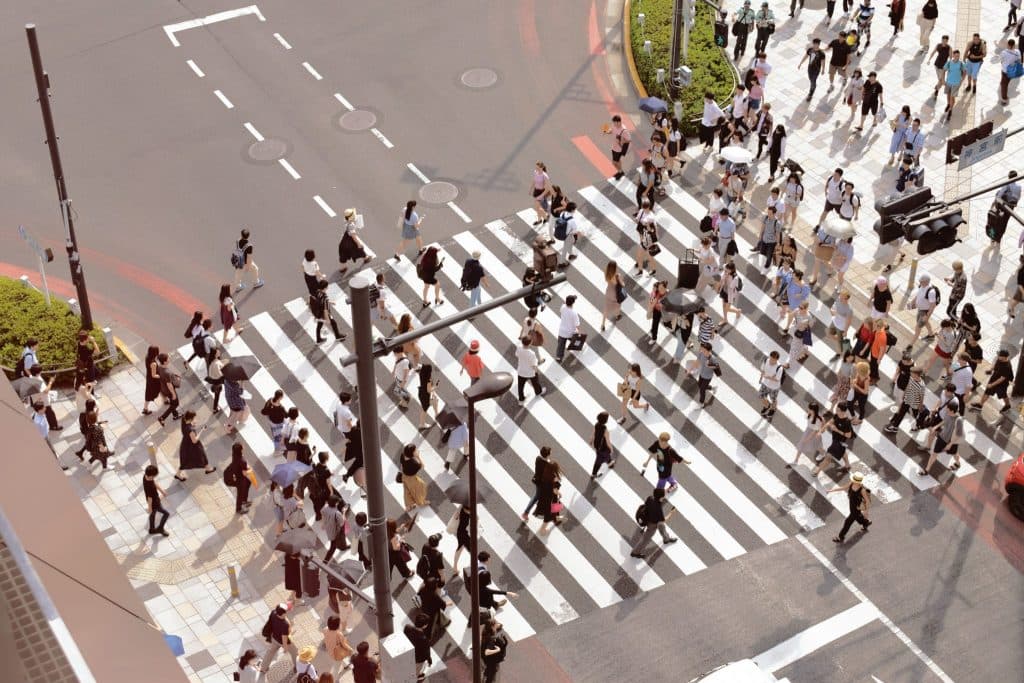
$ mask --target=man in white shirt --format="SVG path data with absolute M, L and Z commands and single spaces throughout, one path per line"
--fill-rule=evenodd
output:
M 727 253 L 728 245 L 734 239 L 736 231 L 736 226 L 727 209 L 724 208 L 719 211 L 719 219 L 717 227 L 718 245 L 718 254 L 723 264 L 733 259 Z
M 377 317 L 381 320 L 388 320 L 397 329 L 399 322 L 388 306 L 390 293 L 385 283 L 383 273 L 376 274 L 376 282 L 375 286 L 377 291 L 376 308 Z
M 840 206 L 838 210 L 839 215 L 846 220 L 851 221 L 859 218 L 859 211 L 861 204 L 860 194 L 854 191 L 854 184 L 849 181 L 845 181 L 843 191 L 840 200 Z
M 58 420 L 53 410 L 50 399 L 50 393 L 57 375 L 52 376 L 48 382 L 42 378 L 42 367 L 38 364 L 33 364 L 29 370 L 30 376 L 36 383 L 35 391 L 30 398 L 30 404 L 41 403 L 44 405 L 44 413 L 48 423 L 48 427 L 50 431 L 59 431 L 63 429 Z
M 22 371 L 21 376 L 29 376 L 31 368 L 39 363 L 37 352 L 39 342 L 33 338 L 29 338 L 26 342 L 21 354 L 22 366 Z
M 699 131 L 699 139 L 704 145 L 705 149 L 712 149 L 714 142 L 714 132 L 718 124 L 719 119 L 725 117 L 723 110 L 719 107 L 714 98 L 714 94 L 710 91 L 706 91 L 704 95 L 704 106 Z
M 399 407 L 404 409 L 408 407 L 410 396 L 407 387 L 411 374 L 411 362 L 400 349 L 395 349 L 396 360 L 393 374 L 395 382 L 394 389 L 396 394 L 399 398 Z
M 770 421 L 775 413 L 777 405 L 777 399 L 781 386 L 782 377 L 785 369 L 789 367 L 788 363 L 780 363 L 780 355 L 778 351 L 772 350 L 761 367 L 759 394 L 763 407 L 760 414 Z
M 1016 48 L 1016 41 L 1012 38 L 1007 41 L 1007 45 L 1000 53 L 1001 70 L 1000 91 L 1000 104 L 1006 106 L 1009 102 L 1008 91 L 1008 87 L 1011 80 L 1010 71 L 1014 64 L 1020 63 L 1022 58 L 1020 50 Z
M 348 391 L 343 391 L 338 394 L 339 400 L 335 405 L 334 414 L 334 419 L 335 425 L 344 437 L 347 443 L 349 432 L 357 425 L 357 420 L 350 406 L 352 395 Z
M 567 268 L 570 261 L 575 260 L 576 256 L 573 252 L 574 247 L 578 237 L 577 233 L 578 229 L 574 214 L 577 207 L 575 202 L 570 202 L 566 205 L 565 210 L 559 218 L 559 220 L 565 220 L 566 224 L 566 236 L 561 251 L 561 261 L 558 265 L 558 268 Z
M 566 297 L 565 303 L 561 309 L 556 350 L 556 362 L 563 362 L 566 345 L 571 337 L 579 332 L 581 321 L 580 317 L 577 312 L 573 309 L 574 304 L 577 299 L 577 295 L 570 295 Z
M 736 86 L 732 102 L 732 106 L 731 115 L 736 125 L 744 120 L 748 112 L 748 101 L 745 86 L 741 84 Z
M 830 211 L 837 211 L 842 203 L 843 187 L 843 169 L 837 167 L 834 172 L 827 180 L 825 184 L 825 205 L 815 227 L 820 229 L 820 225 Z
M 47 445 L 56 457 L 56 453 L 53 448 L 49 440 L 50 427 L 48 421 L 46 413 L 46 406 L 40 401 L 33 403 L 33 407 L 32 421 L 38 431 Z M 66 471 L 69 468 L 65 465 L 61 464 L 61 469 Z M 58 456 L 58 463 L 60 462 Z
M 527 382 L 531 384 L 536 395 L 540 396 L 544 394 L 546 390 L 542 387 L 537 375 L 538 367 L 538 362 L 535 354 L 531 348 L 531 340 L 527 337 L 521 340 L 521 346 L 516 349 L 517 367 L 517 395 L 520 402 L 525 401 L 524 389 Z
M 923 339 L 928 342 L 936 337 L 930 322 L 930 318 L 938 303 L 939 293 L 937 287 L 930 284 L 930 275 L 922 274 L 919 278 L 918 288 L 909 307 L 916 309 L 916 322 L 914 335 L 906 347 L 908 351 L 912 349 L 913 345 L 917 340 L 923 328 L 927 328 L 927 333 Z
M 960 352 L 951 364 L 951 371 L 950 382 L 954 387 L 954 393 L 959 403 L 958 408 L 958 412 L 961 416 L 964 415 L 968 399 L 973 388 L 974 380 L 974 371 L 970 363 L 971 358 L 969 354 L 965 352 Z

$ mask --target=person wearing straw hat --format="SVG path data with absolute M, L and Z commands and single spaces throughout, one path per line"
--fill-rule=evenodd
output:
M 864 475 L 860 472 L 854 472 L 848 484 L 830 489 L 827 493 L 846 491 L 848 496 L 850 510 L 838 535 L 832 539 L 837 543 L 843 543 L 850 528 L 854 522 L 860 523 L 864 532 L 867 532 L 872 522 L 867 518 L 866 514 L 870 506 L 870 489 L 863 485 Z
M 355 208 L 347 208 L 344 213 L 344 219 L 343 234 L 338 247 L 339 270 L 343 276 L 348 270 L 347 262 L 352 261 L 363 260 L 364 265 L 371 261 L 372 257 L 367 254 L 363 244 L 356 235 L 356 231 L 362 227 L 362 219 Z
M 299 651 L 298 660 L 296 664 L 296 683 L 316 683 L 319 676 L 315 667 L 312 662 L 316 655 L 318 648 L 311 646 L 305 646 Z

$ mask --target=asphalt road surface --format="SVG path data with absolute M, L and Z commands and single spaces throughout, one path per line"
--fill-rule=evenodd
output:
M 228 2 L 100 2 L 68 5 L 18 0 L 0 7 L 0 85 L 5 93 L 5 180 L 0 190 L 9 226 L 0 232 L 0 272 L 13 276 L 35 271 L 34 257 L 15 232 L 20 223 L 59 255 L 49 272 L 53 287 L 67 292 L 61 226 L 23 26 L 36 22 L 44 65 L 50 75 L 54 116 L 96 318 L 123 324 L 149 339 L 174 338 L 193 308 L 212 309 L 218 287 L 233 275 L 227 259 L 240 227 L 250 227 L 256 247 L 255 259 L 269 285 L 260 295 L 269 301 L 281 301 L 306 248 L 315 248 L 324 267 L 333 266 L 343 209 L 355 205 L 366 217 L 365 241 L 379 254 L 392 254 L 398 239 L 397 218 L 407 199 L 419 199 L 426 240 L 439 240 L 519 208 L 527 194 L 534 161 L 546 160 L 554 182 L 573 187 L 600 177 L 570 139 L 585 134 L 597 135 L 608 115 L 610 96 L 604 78 L 596 5 L 570 2 L 551 13 L 532 1 L 490 3 L 271 1 L 258 4 L 259 11 L 169 34 L 162 28 L 238 7 Z M 424 178 L 450 185 L 429 188 L 424 200 Z

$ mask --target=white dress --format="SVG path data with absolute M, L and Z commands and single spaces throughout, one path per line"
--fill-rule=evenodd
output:
M 821 435 L 816 432 L 821 427 L 821 417 L 816 422 L 813 417 L 808 416 L 807 421 L 807 425 L 800 439 L 797 444 L 797 449 L 798 453 L 811 457 L 823 450 L 823 444 Z

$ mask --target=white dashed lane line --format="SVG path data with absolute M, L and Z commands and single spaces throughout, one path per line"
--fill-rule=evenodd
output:
M 245 122 L 243 125 L 247 130 L 256 140 L 261 142 L 265 139 L 263 135 L 249 122 Z
M 337 216 L 336 212 L 318 195 L 314 195 L 313 199 L 327 215 L 331 218 L 333 218 Z
M 287 160 L 282 158 L 278 160 L 279 164 L 290 174 L 293 179 L 298 180 L 302 177 Z
M 232 109 L 235 107 L 231 102 L 221 91 L 218 89 L 213 92 L 217 96 L 227 109 Z
M 340 93 L 334 93 L 334 97 L 349 111 L 354 111 L 354 107 L 349 103 L 347 99 L 343 97 Z
M 303 62 L 302 65 L 317 81 L 324 79 L 314 68 L 309 62 Z
M 292 46 L 284 39 L 280 33 L 274 33 L 273 36 L 286 50 L 291 50 Z
M 204 73 L 196 63 L 191 59 L 187 60 L 188 65 L 197 76 L 201 78 L 205 77 Z
M 425 184 L 430 182 L 429 178 L 424 175 L 412 162 L 407 163 L 407 168 L 415 175 Z
M 446 204 L 457 216 L 467 223 L 471 223 L 472 219 L 459 207 L 455 203 L 453 200 L 446 203 Z M 420 180 L 425 184 L 429 184 L 431 182 L 429 178 L 412 163 L 407 163 L 407 168 Z
M 371 132 L 378 140 L 384 144 L 386 148 L 391 149 L 394 147 L 393 143 L 376 128 L 372 128 Z

